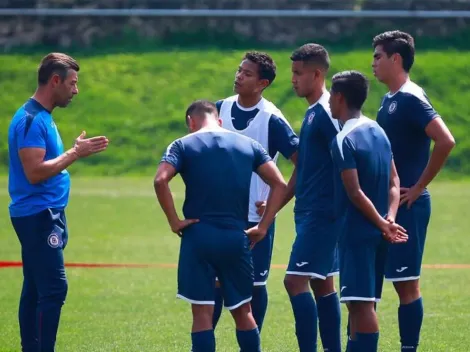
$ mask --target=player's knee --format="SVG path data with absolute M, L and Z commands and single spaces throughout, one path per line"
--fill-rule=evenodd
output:
M 334 281 L 333 277 L 328 277 L 324 280 L 318 279 L 314 279 L 310 280 L 310 285 L 313 291 L 316 298 L 327 296 L 335 292 L 335 288 Z
M 309 277 L 300 276 L 294 275 L 286 275 L 284 279 L 284 285 L 286 289 L 286 290 L 290 296 L 295 296 L 301 293 L 310 291 L 309 290 L 308 285 Z
M 399 297 L 401 304 L 408 304 L 413 302 L 421 297 L 419 285 L 419 280 L 412 280 L 414 281 L 394 282 L 395 289 Z
M 61 280 L 52 287 L 47 289 L 39 294 L 39 305 L 45 309 L 48 307 L 57 306 L 62 306 L 65 302 L 67 296 L 68 290 L 68 285 L 67 280 Z
M 256 323 L 253 316 L 250 303 L 246 303 L 241 306 L 235 309 L 231 310 L 231 314 L 235 321 L 236 327 L 239 330 L 251 330 L 256 328 Z
M 209 328 L 212 326 L 212 321 L 214 309 L 215 308 L 211 305 L 199 305 L 193 304 L 192 307 L 192 312 L 194 325 L 197 330 Z

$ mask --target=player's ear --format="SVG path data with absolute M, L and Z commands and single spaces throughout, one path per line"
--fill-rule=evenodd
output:
M 50 80 L 53 86 L 54 87 L 58 85 L 61 81 L 61 80 L 60 76 L 56 73 L 54 73 L 51 78 Z
M 218 118 L 217 120 L 220 127 L 222 127 L 222 119 Z

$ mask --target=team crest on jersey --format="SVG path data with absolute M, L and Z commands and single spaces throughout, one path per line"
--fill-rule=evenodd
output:
M 394 101 L 390 104 L 388 111 L 389 114 L 391 114 L 396 111 L 397 107 L 397 103 L 398 102 Z
M 315 112 L 312 112 L 307 118 L 307 123 L 310 125 L 312 122 L 315 116 Z
M 48 245 L 52 248 L 58 248 L 60 245 L 60 240 L 58 235 L 54 232 L 52 232 L 48 237 Z

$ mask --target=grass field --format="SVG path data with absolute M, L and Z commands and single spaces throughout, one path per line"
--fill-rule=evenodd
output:
M 162 267 L 109 269 L 68 268 L 69 294 L 64 307 L 58 339 L 58 351 L 74 352 L 145 351 L 171 352 L 190 351 L 190 310 L 188 304 L 176 299 L 176 267 L 180 239 L 170 232 L 153 193 L 152 174 L 144 178 L 74 178 L 68 216 L 70 239 L 66 252 L 67 263 L 160 263 Z M 468 241 L 470 192 L 470 182 L 451 182 L 439 181 L 432 186 L 433 211 L 424 263 L 422 286 L 425 303 L 425 319 L 422 334 L 421 352 L 466 352 L 470 343 L 468 324 L 470 317 L 470 266 L 457 264 L 470 264 L 470 241 Z M 270 302 L 262 336 L 263 352 L 289 352 L 296 351 L 293 317 L 288 299 L 282 284 L 284 270 L 281 265 L 287 263 L 294 234 L 291 203 L 279 215 L 273 262 L 277 266 L 272 269 L 268 286 Z M 22 278 L 21 268 L 0 268 L 0 352 L 19 351 L 19 336 L 17 320 L 17 307 Z M 381 329 L 380 352 L 399 351 L 397 321 L 397 300 L 391 286 L 386 283 L 384 298 L 379 307 Z M 7 209 L 9 200 L 6 190 L 6 178 L 0 178 L 0 261 L 20 259 L 18 242 L 10 224 Z M 222 320 L 216 331 L 218 350 L 226 352 L 237 351 L 233 325 L 228 313 L 224 312 Z M 172 188 L 180 206 L 184 189 L 179 181 L 175 181 Z M 454 264 L 445 269 L 435 268 L 435 264 Z
M 191 101 L 203 98 L 215 101 L 233 94 L 233 81 L 235 72 L 244 54 L 242 50 L 200 49 L 158 50 L 152 47 L 148 52 L 136 53 L 123 51 L 119 53 L 107 54 L 101 52 L 91 55 L 73 54 L 80 61 L 79 86 L 80 92 L 69 108 L 54 110 L 54 117 L 61 133 L 66 147 L 70 147 L 74 139 L 86 128 L 89 135 L 104 134 L 111 140 L 108 152 L 83 161 L 88 167 L 84 168 L 70 167 L 72 173 L 83 175 L 139 175 L 146 172 L 153 172 L 155 161 L 172 141 L 186 133 L 184 111 Z M 446 166 L 447 170 L 459 174 L 470 174 L 470 139 L 466 137 L 470 118 L 470 89 L 466 73 L 470 64 L 470 52 L 445 50 L 419 51 L 422 45 L 417 41 L 418 52 L 412 74 L 412 79 L 424 87 L 433 104 L 448 124 L 456 139 L 457 145 Z M 36 84 L 36 68 L 45 51 L 31 55 L 0 55 L 0 78 L 4 92 L 0 97 L 0 171 L 6 170 L 8 161 L 6 137 L 10 118 L 14 113 L 34 91 Z M 302 99 L 297 98 L 292 90 L 290 53 L 295 48 L 268 50 L 277 63 L 277 76 L 272 86 L 265 91 L 265 96 L 276 104 L 290 121 L 294 129 L 299 132 L 307 103 Z M 371 72 L 372 50 L 346 50 L 328 46 L 332 62 L 329 77 L 340 70 L 356 69 L 365 73 L 371 81 L 370 94 L 363 111 L 371 118 L 375 117 L 386 88 L 375 80 Z

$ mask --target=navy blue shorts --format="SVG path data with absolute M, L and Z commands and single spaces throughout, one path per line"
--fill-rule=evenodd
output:
M 259 286 L 266 285 L 269 274 L 271 262 L 274 243 L 275 225 L 273 221 L 273 224 L 270 226 L 266 235 L 261 241 L 256 244 L 252 250 L 253 261 L 254 271 L 254 285 Z M 249 228 L 257 225 L 259 223 L 249 223 Z
M 184 230 L 181 242 L 178 269 L 178 293 L 177 297 L 185 300 L 193 304 L 208 305 L 215 305 L 215 294 L 214 287 L 216 276 L 220 282 L 225 306 L 230 310 L 235 309 L 245 303 L 251 301 L 253 284 L 254 280 L 252 254 L 249 248 L 249 240 L 244 231 L 242 230 L 220 228 L 210 224 L 200 222 L 190 226 Z
M 339 247 L 340 279 L 340 288 L 341 302 L 359 301 L 366 302 L 376 302 L 380 301 L 382 292 L 387 246 L 387 244 L 382 237 L 377 236 L 376 238 L 366 239 L 361 241 L 353 242 L 341 241 Z
M 12 217 L 11 221 L 21 244 L 24 280 L 28 287 L 34 287 L 40 297 L 50 295 L 57 291 L 63 292 L 67 290 L 67 282 L 64 263 L 63 252 L 68 240 L 68 233 L 66 219 L 63 209 L 47 209 L 38 213 L 29 216 L 19 217 Z
M 296 236 L 291 253 L 287 271 L 287 275 L 294 275 L 307 276 L 324 280 L 329 276 L 337 275 L 339 270 L 337 244 L 340 232 L 339 222 L 327 216 L 323 216 L 312 212 L 305 212 L 301 213 L 295 213 Z
M 419 279 L 421 271 L 422 258 L 423 258 L 426 235 L 431 213 L 431 201 L 430 197 L 427 193 L 416 200 L 408 210 L 405 204 L 399 208 L 396 219 L 396 222 L 402 226 L 407 230 L 408 238 L 408 242 L 401 244 L 390 244 L 389 246 L 385 272 L 385 277 L 387 281 L 397 282 L 402 281 L 410 281 Z

